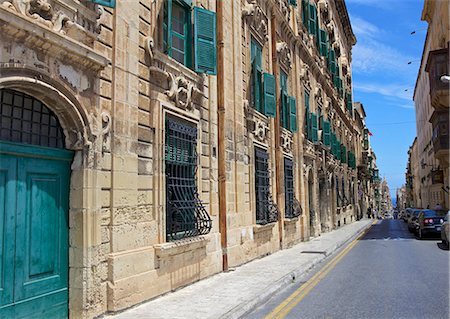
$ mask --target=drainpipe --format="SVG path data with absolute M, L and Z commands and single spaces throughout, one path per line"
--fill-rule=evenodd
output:
M 216 12 L 217 18 L 216 22 L 217 36 L 217 85 L 218 133 L 218 183 L 219 211 L 219 229 L 221 237 L 221 243 L 223 263 L 223 271 L 228 271 L 227 240 L 227 224 L 226 179 L 226 164 L 225 123 L 225 92 L 224 69 L 224 49 L 223 10 L 224 0 L 216 0 Z
M 280 121 L 281 117 L 280 102 L 280 92 L 279 73 L 279 69 L 277 55 L 277 51 L 276 44 L 277 46 L 276 33 L 276 20 L 275 15 L 272 11 L 271 18 L 271 39 L 272 59 L 272 63 L 273 73 L 275 78 L 276 98 L 276 107 L 275 130 L 275 155 L 276 177 L 276 205 L 283 203 L 283 198 L 284 192 L 283 188 L 282 163 L 282 153 L 280 140 L 281 136 L 281 128 Z M 284 212 L 284 207 L 278 206 L 280 213 L 278 217 L 279 238 L 280 248 L 282 250 L 283 238 L 283 219 L 282 212 Z

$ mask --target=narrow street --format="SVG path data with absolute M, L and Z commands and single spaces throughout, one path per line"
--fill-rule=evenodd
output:
M 437 238 L 418 240 L 407 230 L 407 224 L 400 220 L 382 220 L 372 226 L 368 232 L 357 241 L 350 244 L 355 246 L 347 251 L 345 246 L 336 256 L 341 258 L 334 266 L 335 255 L 304 280 L 279 293 L 266 303 L 247 316 L 247 318 L 402 318 L 449 318 L 449 250 L 444 250 Z

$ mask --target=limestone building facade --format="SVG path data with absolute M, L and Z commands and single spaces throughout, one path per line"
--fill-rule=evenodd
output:
M 449 59 L 450 28 L 449 23 L 449 1 L 438 1 L 426 0 L 422 13 L 422 20 L 428 21 L 428 29 L 426 37 L 419 71 L 414 93 L 414 99 L 416 112 L 417 146 L 419 165 L 419 170 L 417 178 L 420 182 L 420 203 L 422 207 L 434 208 L 438 204 L 446 210 L 449 206 L 449 195 L 450 191 L 449 182 L 449 130 L 449 84 L 450 80 L 448 63 Z
M 0 272 L 6 288 L 1 293 L 0 314 L 13 318 L 32 314 L 76 318 L 92 318 L 108 312 L 115 312 L 334 229 L 361 217 L 371 198 L 373 173 L 363 111 L 354 109 L 352 95 L 352 47 L 356 42 L 344 1 L 247 0 L 233 1 L 194 0 L 138 1 L 80 0 L 0 1 L 0 92 L 1 96 L 0 185 L 1 217 L 6 220 L 0 238 L 10 249 L 3 251 Z M 13 238 L 33 238 L 24 243 Z

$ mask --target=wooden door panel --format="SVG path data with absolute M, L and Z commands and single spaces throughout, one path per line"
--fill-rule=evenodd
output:
M 15 214 L 16 170 L 16 158 L 8 155 L 0 154 L 0 309 L 5 306 L 13 302 L 14 263 L 14 236 Z
M 43 159 L 18 158 L 18 188 L 17 219 L 16 238 L 16 274 L 14 298 L 15 302 L 51 293 L 63 294 L 67 296 L 68 271 L 68 200 L 70 163 Z

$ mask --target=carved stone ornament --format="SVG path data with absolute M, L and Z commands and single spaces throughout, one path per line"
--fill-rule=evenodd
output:
M 287 43 L 285 42 L 279 42 L 276 44 L 276 48 L 280 64 L 281 64 L 288 70 L 290 70 L 291 66 L 291 54 L 290 49 Z
M 314 97 L 317 102 L 318 103 L 323 105 L 323 94 L 322 87 L 320 83 L 317 83 L 315 88 L 314 91 Z
M 255 128 L 253 132 L 255 139 L 259 140 L 261 142 L 265 142 L 267 137 L 268 130 L 269 130 L 268 126 L 266 122 L 262 120 L 256 119 L 255 122 Z
M 60 4 L 58 9 L 54 8 L 51 3 L 56 4 L 60 1 L 53 0 L 50 4 L 49 0 L 14 0 L 10 1 L 5 1 L 1 4 L 8 9 L 23 15 L 47 27 L 55 32 L 59 32 L 86 44 L 92 44 L 93 40 L 93 33 L 100 34 L 100 27 L 96 22 L 90 21 L 86 18 L 81 21 L 82 25 L 74 18 L 79 14 L 76 12 L 65 12 L 62 9 L 68 6 Z M 102 8 L 92 13 L 96 15 L 94 19 L 98 20 L 103 12 Z M 72 13 L 73 17 L 68 15 Z
M 102 146 L 102 152 L 109 152 L 110 150 L 110 133 L 111 125 L 112 123 L 110 114 L 105 111 L 101 113 L 101 117 L 102 125 L 100 135 Z
M 305 178 L 308 178 L 308 176 L 313 167 L 313 165 L 311 164 L 303 164 L 303 173 Z
M 290 20 L 290 6 L 288 0 L 278 0 L 278 6 L 282 14 L 288 23 Z
M 165 94 L 174 102 L 176 106 L 184 109 L 193 110 L 193 101 L 194 95 L 198 95 L 201 96 L 201 92 L 193 83 L 188 80 L 181 74 L 175 77 L 172 73 L 167 73 L 169 77 L 169 90 L 165 91 Z
M 292 152 L 293 140 L 291 134 L 287 132 L 283 131 L 281 138 L 282 146 L 283 150 L 286 152 Z
M 305 63 L 302 62 L 300 73 L 300 78 L 303 82 L 304 85 L 307 89 L 311 90 L 311 77 L 309 69 L 310 69 L 309 65 Z
M 242 17 L 247 20 L 248 25 L 253 29 L 254 35 L 258 37 L 262 44 L 269 40 L 268 29 L 268 19 L 261 8 L 257 3 L 256 0 L 249 0 L 246 2 L 242 11 Z
M 149 36 L 145 38 L 145 49 L 147 54 L 148 54 L 150 62 L 150 64 L 152 63 L 154 55 L 153 51 L 154 49 L 154 41 L 152 37 L 150 36 Z
M 305 139 L 303 144 L 304 148 L 304 155 L 305 157 L 314 158 L 316 155 L 314 145 L 313 143 Z

